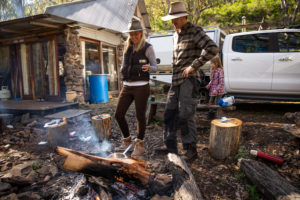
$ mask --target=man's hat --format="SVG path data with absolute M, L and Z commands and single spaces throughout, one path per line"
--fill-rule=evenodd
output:
M 140 20 L 139 20 L 135 18 L 133 18 L 131 22 L 130 22 L 128 26 L 128 30 L 122 32 L 125 33 L 133 32 L 142 31 L 146 29 L 142 27 Z
M 173 2 L 172 4 L 171 2 L 171 7 L 170 7 L 168 15 L 162 17 L 162 20 L 165 21 L 166 21 L 189 15 L 186 10 L 185 4 L 182 2 Z

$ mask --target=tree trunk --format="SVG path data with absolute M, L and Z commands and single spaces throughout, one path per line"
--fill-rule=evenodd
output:
M 100 140 L 109 139 L 111 135 L 111 125 L 110 118 L 111 118 L 109 114 L 104 114 L 100 115 L 94 116 L 92 118 L 92 124 L 99 139 Z
M 251 181 L 251 182 L 257 186 L 259 191 L 268 199 L 285 200 L 293 200 L 300 199 L 300 190 L 295 187 L 292 185 L 275 171 L 270 168 L 266 165 L 262 163 L 253 160 L 247 159 L 241 159 L 240 162 L 241 169 L 243 170 L 246 175 Z
M 242 121 L 238 119 L 234 118 L 229 118 L 229 121 L 224 122 L 220 122 L 220 119 L 216 119 L 211 122 L 210 138 L 209 147 L 209 151 L 212 157 L 216 158 L 217 159 L 223 159 L 229 156 L 234 154 L 238 151 L 240 135 L 241 133 L 241 129 Z
M 300 0 L 298 0 L 296 7 L 294 11 L 293 16 L 291 21 L 291 25 L 292 23 L 294 25 L 296 18 L 300 5 Z

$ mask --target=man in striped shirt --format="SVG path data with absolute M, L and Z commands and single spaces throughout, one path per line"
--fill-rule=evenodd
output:
M 169 12 L 167 16 L 162 17 L 163 21 L 171 20 L 175 30 L 174 37 L 173 58 L 172 69 L 173 67 L 172 84 L 170 90 L 169 89 L 166 109 L 164 115 L 164 121 L 165 125 L 164 134 L 164 142 L 169 152 L 178 153 L 177 144 L 177 126 L 179 126 L 181 130 L 181 137 L 183 145 L 183 149 L 186 151 L 183 157 L 186 160 L 191 160 L 197 156 L 196 142 L 196 126 L 194 117 L 199 96 L 200 78 L 200 73 L 199 69 L 203 65 L 217 54 L 219 50 L 217 46 L 206 34 L 202 28 L 187 21 L 188 14 L 183 2 L 175 2 L 171 4 Z

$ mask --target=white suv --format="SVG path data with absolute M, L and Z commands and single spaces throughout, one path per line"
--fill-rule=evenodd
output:
M 225 87 L 226 93 L 231 94 L 236 96 L 247 97 L 291 99 L 300 99 L 300 29 L 278 29 L 274 30 L 269 30 L 250 32 L 246 32 L 227 35 L 225 39 L 222 52 L 225 78 Z

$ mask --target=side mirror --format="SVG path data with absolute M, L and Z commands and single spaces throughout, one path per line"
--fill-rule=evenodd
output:
M 160 60 L 161 59 L 157 58 L 156 59 L 157 64 L 160 64 Z

